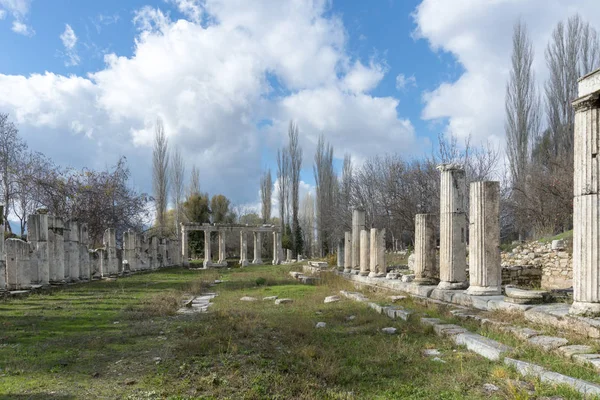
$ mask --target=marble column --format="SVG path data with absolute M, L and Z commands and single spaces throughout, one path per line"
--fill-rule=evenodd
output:
M 254 258 L 252 262 L 252 264 L 258 265 L 263 264 L 262 257 L 262 233 L 258 231 L 254 231 L 253 233 L 254 237 Z
M 247 232 L 241 229 L 240 234 L 240 265 L 241 267 L 245 267 L 249 265 L 248 257 L 247 256 Z
M 203 267 L 206 268 L 212 266 L 211 241 L 211 232 L 209 229 L 205 229 L 207 230 L 204 230 L 205 239 L 204 244 L 204 258 Z
M 465 205 L 466 187 L 465 171 L 462 165 L 451 163 L 438 166 L 440 173 L 440 240 L 439 273 L 440 281 L 437 288 L 444 289 L 463 289 L 467 287 L 466 266 L 466 225 L 467 221 Z
M 385 237 L 386 231 L 385 229 L 380 229 L 377 237 L 378 241 L 377 248 L 377 266 L 376 277 L 385 277 L 387 274 L 387 268 L 385 251 L 386 245 Z
M 135 241 L 136 233 L 129 229 L 123 233 L 123 264 L 124 272 L 128 272 L 125 270 L 126 266 L 125 260 L 127 262 L 129 272 L 133 272 L 137 270 L 135 251 Z
M 361 276 L 365 276 L 369 275 L 370 269 L 370 232 L 363 229 L 360 233 L 360 263 L 359 267 L 360 267 L 359 273 Z
M 466 293 L 472 295 L 496 295 L 501 294 L 501 288 L 502 280 L 501 276 L 500 239 L 499 205 L 500 199 L 500 187 L 499 182 L 486 181 L 471 183 L 470 188 L 469 265 L 470 285 Z
M 53 284 L 59 284 L 64 283 L 65 270 L 64 261 L 64 238 L 63 233 L 64 225 L 62 219 L 54 216 L 48 216 L 48 240 L 49 258 L 49 282 Z
M 91 278 L 91 264 L 88 246 L 89 244 L 89 239 L 88 228 L 86 223 L 79 223 L 79 252 L 80 260 L 79 265 L 80 269 L 79 274 L 79 280 L 89 281 Z
M 272 263 L 273 265 L 277 265 L 281 264 L 280 253 L 279 249 L 280 237 L 279 232 L 275 231 L 273 233 L 273 259 Z
M 436 263 L 436 232 L 435 225 L 437 214 L 416 214 L 415 219 L 415 244 L 414 248 L 415 260 L 415 276 L 414 283 L 420 285 L 432 285 L 437 283 L 439 279 L 439 272 Z
M 68 221 L 65 225 L 69 228 L 65 230 L 65 279 L 72 282 L 76 282 L 79 281 L 80 266 L 79 265 L 80 258 L 79 253 L 79 227 L 77 221 Z
M 181 228 L 181 259 L 182 264 L 185 268 L 189 266 L 189 251 L 188 236 L 188 232 L 185 226 L 182 223 Z
M 48 214 L 33 214 L 28 216 L 27 228 L 28 234 L 27 238 L 32 248 L 33 253 L 32 257 L 36 259 L 37 269 L 37 275 L 38 283 L 42 285 L 48 285 L 50 278 L 49 252 L 48 235 Z
M 352 271 L 352 233 L 350 232 L 345 232 L 344 236 L 344 273 L 351 273 Z
M 226 247 L 225 236 L 225 232 L 219 229 L 218 234 L 218 249 L 219 255 L 218 264 L 226 266 L 227 265 L 226 256 Z
M 358 274 L 360 270 L 360 242 L 361 231 L 365 229 L 365 211 L 361 209 L 354 209 L 352 217 L 352 273 Z
M 292 262 L 292 251 L 290 249 L 286 249 L 286 261 L 288 262 Z
M 377 277 L 378 261 L 378 252 L 377 247 L 379 242 L 378 237 L 379 233 L 377 228 L 371 228 L 370 232 L 370 236 L 369 265 L 369 277 Z
M 575 110 L 574 133 L 574 173 L 573 228 L 573 303 L 570 309 L 570 314 L 594 317 L 600 316 L 600 176 L 600 159 L 598 155 L 600 151 L 600 69 L 580 78 L 578 85 L 578 98 L 572 103 Z
M 6 273 L 6 260 L 4 246 L 5 246 L 5 242 L 2 237 L 1 239 L 0 237 L 0 293 L 5 291 L 7 290 Z M 3 215 L 2 212 L 3 211 L 1 205 L 0 207 L 0 214 Z M 1 220 L 3 218 L 0 218 L 0 222 Z
M 158 269 L 160 265 L 159 258 L 159 238 L 156 236 L 154 236 L 150 238 L 149 249 L 149 258 L 150 260 L 149 265 L 151 270 L 153 270 Z
M 64 282 L 71 282 L 70 272 L 70 251 L 71 247 L 70 240 L 71 229 L 70 226 L 69 221 L 64 221 L 63 228 L 63 246 L 64 268 Z

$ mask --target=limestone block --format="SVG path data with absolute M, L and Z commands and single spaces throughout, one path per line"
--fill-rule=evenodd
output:
M 470 350 L 490 360 L 495 361 L 499 360 L 503 355 L 513 350 L 510 347 L 498 342 L 480 335 L 467 332 L 468 333 L 463 333 L 453 336 L 453 340 L 460 345 L 465 345 Z
M 31 251 L 29 243 L 26 242 L 19 239 L 10 238 L 5 241 L 6 263 L 6 285 L 8 290 L 21 290 L 30 289 L 32 285 L 32 276 L 34 273 L 30 260 L 30 253 Z M 35 274 L 37 278 L 37 271 Z
M 417 214 L 415 217 L 415 263 L 414 268 L 415 274 L 415 278 L 414 282 L 418 284 L 433 284 L 438 282 L 439 274 L 436 263 L 436 243 L 435 226 L 436 214 Z
M 344 273 L 348 273 L 352 271 L 352 232 L 345 232 L 344 235 Z
M 370 236 L 368 230 L 362 230 L 360 233 L 360 275 L 365 276 L 369 275 L 370 251 Z
M 549 350 L 553 350 L 568 344 L 568 340 L 563 338 L 549 336 L 545 336 L 535 336 L 528 339 L 527 340 L 530 344 L 548 351 Z
M 352 269 L 358 272 L 360 269 L 360 237 L 361 233 L 365 228 L 365 211 L 361 209 L 354 209 L 352 217 Z

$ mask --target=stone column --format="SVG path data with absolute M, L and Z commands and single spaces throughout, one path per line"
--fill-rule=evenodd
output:
M 352 217 L 352 273 L 358 274 L 360 270 L 360 239 L 361 231 L 365 229 L 365 211 L 361 209 L 354 209 Z
M 292 251 L 290 249 L 286 249 L 286 261 L 290 263 L 292 262 Z
M 352 233 L 350 232 L 345 232 L 344 237 L 344 273 L 351 273 L 352 271 Z
M 370 270 L 369 266 L 370 262 L 370 242 L 369 238 L 370 234 L 369 231 L 363 229 L 360 233 L 360 266 L 359 264 L 360 269 L 359 273 L 361 276 L 365 276 L 369 275 Z
M 226 247 L 225 236 L 225 232 L 219 229 L 218 234 L 218 247 L 219 255 L 218 264 L 227 266 L 226 255 Z
M 123 233 L 123 264 L 124 272 L 132 272 L 137 270 L 135 251 L 135 241 L 136 233 L 129 229 Z M 128 267 L 129 271 L 126 271 Z M 124 262 L 127 261 L 127 263 Z
M 241 267 L 245 267 L 249 265 L 249 262 L 247 256 L 247 233 L 245 230 L 241 230 L 240 233 L 240 265 Z
M 209 229 L 205 229 L 204 232 L 205 236 L 204 249 L 204 258 L 203 267 L 206 268 L 212 266 L 212 261 L 211 263 L 212 258 L 211 249 L 211 232 Z
M 436 263 L 436 231 L 435 226 L 436 214 L 416 214 L 415 219 L 415 244 L 414 248 L 415 262 L 415 276 L 414 283 L 421 285 L 432 285 L 437 283 L 439 279 L 439 272 Z
M 65 278 L 72 282 L 76 282 L 79 281 L 80 276 L 80 268 L 79 264 L 80 260 L 79 249 L 79 227 L 77 221 L 68 221 L 65 225 L 69 228 L 65 230 Z M 66 239 L 68 234 L 68 240 Z
M 272 263 L 273 265 L 277 265 L 281 264 L 280 254 L 279 247 L 280 240 L 280 236 L 278 231 L 274 231 L 273 234 L 273 259 Z
M 64 266 L 64 282 L 71 282 L 70 272 L 70 257 L 71 243 L 70 245 L 71 229 L 68 221 L 64 221 L 63 226 L 64 226 L 63 231 L 63 244 Z
M 252 264 L 263 264 L 262 257 L 262 235 L 260 231 L 255 231 L 253 232 L 254 236 L 254 258 L 252 262 Z
M 574 167 L 573 234 L 573 303 L 570 309 L 570 314 L 594 317 L 600 316 L 600 250 L 600 176 L 600 160 L 599 154 L 600 123 L 600 69 L 580 78 L 578 85 L 578 98 L 572 103 L 575 110 L 574 133 Z
M 387 266 L 386 261 L 385 250 L 386 244 L 385 239 L 386 229 L 380 229 L 378 233 L 377 256 L 377 266 L 376 277 L 385 277 L 387 274 Z
M 117 250 L 116 245 L 116 233 L 114 228 L 109 228 L 104 231 L 103 242 L 106 253 L 105 260 L 106 258 L 106 268 L 102 272 L 102 277 L 110 276 L 114 276 L 118 275 L 119 270 L 118 265 Z
M 10 238 L 5 241 L 6 261 L 6 281 L 8 290 L 19 290 L 30 289 L 32 286 L 32 280 L 31 278 L 34 273 L 31 269 L 30 256 L 30 244 L 19 239 Z
M 462 165 L 451 163 L 437 166 L 441 173 L 440 196 L 440 246 L 439 267 L 440 281 L 437 288 L 444 289 L 463 289 L 467 287 L 466 268 L 466 211 L 465 206 L 466 186 L 465 171 Z
M 185 268 L 189 266 L 189 251 L 188 236 L 188 232 L 185 226 L 182 223 L 181 228 L 181 255 L 182 261 L 181 259 L 182 264 Z
M 167 265 L 168 259 L 167 261 L 168 256 L 167 251 L 167 239 L 165 238 L 160 238 L 159 241 L 159 268 L 165 267 Z
M 48 214 L 33 214 L 28 216 L 27 228 L 28 234 L 27 238 L 32 248 L 33 252 L 32 257 L 36 259 L 37 263 L 37 276 L 39 284 L 48 286 L 50 278 L 49 252 L 48 241 Z
M 370 239 L 369 262 L 369 277 L 377 277 L 378 257 L 378 249 L 377 251 L 378 243 L 378 235 L 379 233 L 377 228 L 371 228 L 370 233 Z
M 501 294 L 501 281 L 500 236 L 499 207 L 500 194 L 499 182 L 486 181 L 484 182 L 473 182 L 470 186 L 470 212 L 469 247 L 469 263 L 470 285 L 466 293 L 472 295 L 496 295 Z
M 336 258 L 337 264 L 337 268 L 340 272 L 344 270 L 344 239 L 338 239 L 337 244 L 337 253 Z
M 54 216 L 48 216 L 48 237 L 49 259 L 49 282 L 53 284 L 59 284 L 64 283 L 65 270 L 64 261 L 64 238 L 63 233 L 64 225 L 62 219 Z
M 150 238 L 149 257 L 150 260 L 149 265 L 151 270 L 153 270 L 158 269 L 160 265 L 159 258 L 159 238 L 156 236 L 154 236 Z
M 6 273 L 6 260 L 4 247 L 5 243 L 2 236 L 2 238 L 0 238 L 0 293 L 5 291 L 7 290 Z M 0 207 L 0 214 L 3 215 L 2 212 L 3 211 L 1 205 Z M 2 219 L 1 217 L 0 220 Z
M 80 280 L 87 281 L 91 279 L 91 265 L 88 246 L 89 242 L 88 228 L 86 223 L 79 223 L 79 248 L 80 261 L 79 265 L 80 267 L 79 276 Z

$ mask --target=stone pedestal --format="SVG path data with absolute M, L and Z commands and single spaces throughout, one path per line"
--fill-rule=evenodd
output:
M 249 265 L 249 263 L 247 255 L 248 250 L 247 249 L 247 232 L 242 230 L 241 232 L 240 230 L 240 265 L 241 267 L 245 267 Z
M 600 138 L 600 70 L 597 70 L 579 79 L 579 98 L 572 103 L 575 110 L 574 133 L 574 188 L 573 213 L 573 303 L 570 309 L 570 314 L 596 317 L 600 316 L 600 178 L 599 136 Z
M 69 221 L 64 225 L 69 229 L 65 229 L 65 278 L 67 281 L 76 282 L 80 280 L 80 272 L 79 237 L 79 224 L 75 221 Z
M 220 266 L 225 266 L 227 265 L 226 256 L 225 232 L 220 230 L 219 232 L 218 230 L 218 250 L 219 256 L 218 261 L 217 261 Z
M 370 232 L 370 252 L 369 277 L 386 277 L 385 252 L 385 242 L 384 240 L 385 230 L 380 230 L 376 228 L 372 228 Z
M 360 269 L 359 274 L 362 276 L 368 276 L 370 271 L 370 233 L 366 230 L 362 230 L 360 233 L 360 266 L 359 264 Z
M 106 260 L 106 267 L 103 269 L 102 274 L 103 277 L 112 276 L 117 276 L 119 271 L 119 267 L 118 263 L 116 243 L 116 233 L 114 228 L 109 228 L 105 230 L 103 238 L 103 242 L 106 254 L 105 258 Z
M 358 274 L 360 270 L 360 239 L 361 231 L 365 229 L 365 211 L 361 209 L 355 209 L 354 208 L 352 218 L 352 273 Z
M 31 258 L 35 259 L 35 263 L 37 266 L 37 275 L 38 283 L 42 285 L 48 285 L 50 278 L 49 252 L 48 241 L 48 214 L 33 214 L 28 216 L 27 228 L 28 234 L 28 240 L 31 246 L 32 250 Z
M 286 249 L 286 261 L 288 262 L 292 262 L 293 258 L 292 258 L 293 256 L 292 251 L 290 249 Z
M 466 187 L 465 172 L 462 165 L 453 163 L 437 166 L 441 173 L 440 190 L 440 230 L 439 281 L 438 288 L 443 289 L 463 289 L 467 287 L 466 268 L 466 214 L 465 205 Z
M 83 223 L 79 223 L 79 252 L 80 260 L 79 265 L 80 269 L 79 274 L 80 280 L 87 281 L 91 279 L 91 265 L 88 246 L 89 244 L 89 237 L 87 224 Z
M 32 275 L 38 275 L 32 271 L 30 259 L 30 244 L 19 239 L 10 238 L 5 241 L 6 261 L 6 281 L 8 290 L 21 290 L 30 289 L 32 285 Z
M 64 276 L 65 276 L 64 255 L 64 238 L 63 234 L 64 226 L 62 219 L 54 216 L 48 216 L 48 234 L 49 266 L 49 282 L 53 284 L 60 284 L 65 283 Z
M 500 197 L 499 182 L 484 181 L 486 182 L 472 182 L 470 188 L 470 219 L 469 242 L 469 263 L 470 285 L 466 293 L 472 295 L 496 295 L 501 294 L 501 276 L 500 239 L 499 204 Z
M 337 246 L 336 261 L 338 270 L 339 270 L 343 271 L 344 267 L 344 241 L 345 240 L 341 239 L 337 241 Z
M 254 237 L 254 258 L 252 262 L 252 264 L 258 265 L 263 264 L 262 257 L 262 236 L 261 232 L 257 231 L 253 231 Z
M 352 272 L 352 233 L 350 232 L 345 232 L 344 243 L 344 273 L 348 273 Z
M 412 283 L 419 285 L 429 285 L 436 284 L 439 279 L 439 272 L 436 263 L 436 233 L 435 225 L 437 214 L 417 214 L 415 217 L 415 244 L 414 251 L 415 259 L 414 266 L 415 278 Z
M 133 272 L 137 270 L 137 258 L 135 252 L 135 246 L 136 234 L 130 229 L 123 233 L 123 260 L 124 272 Z M 126 271 L 125 264 L 127 264 L 129 271 Z M 124 262 L 127 261 L 127 263 Z

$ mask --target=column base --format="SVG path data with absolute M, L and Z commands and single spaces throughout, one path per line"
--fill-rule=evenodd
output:
M 437 279 L 429 278 L 415 278 L 411 283 L 416 286 L 430 286 L 438 284 L 438 280 Z
M 204 262 L 203 260 L 203 268 L 207 269 L 208 268 L 213 266 L 213 263 L 210 261 L 205 260 Z
M 263 264 L 263 260 L 261 259 L 254 259 L 252 262 L 253 265 L 261 265 Z
M 343 273 L 348 273 L 348 274 L 352 273 L 352 269 L 350 268 L 344 268 Z
M 368 277 L 375 278 L 373 277 L 377 277 L 377 273 L 375 271 L 371 271 L 370 273 L 369 271 Z
M 369 273 L 371 272 L 367 271 L 359 271 L 359 275 L 362 276 L 369 276 Z
M 468 288 L 469 286 L 468 282 L 454 282 L 440 281 L 438 285 L 438 289 L 447 290 L 463 290 Z
M 570 306 L 569 314 L 577 316 L 582 316 L 593 317 L 600 316 L 600 303 L 586 302 L 574 301 L 571 307 Z
M 246 267 L 250 265 L 249 261 L 247 260 L 240 260 L 240 262 L 239 262 L 241 267 Z
M 466 294 L 474 296 L 485 296 L 500 295 L 501 293 L 501 288 L 497 287 L 491 287 L 473 286 L 469 286 L 469 288 L 465 291 L 465 295 Z
M 352 269 L 351 274 L 355 275 L 359 275 L 360 271 L 359 269 Z

